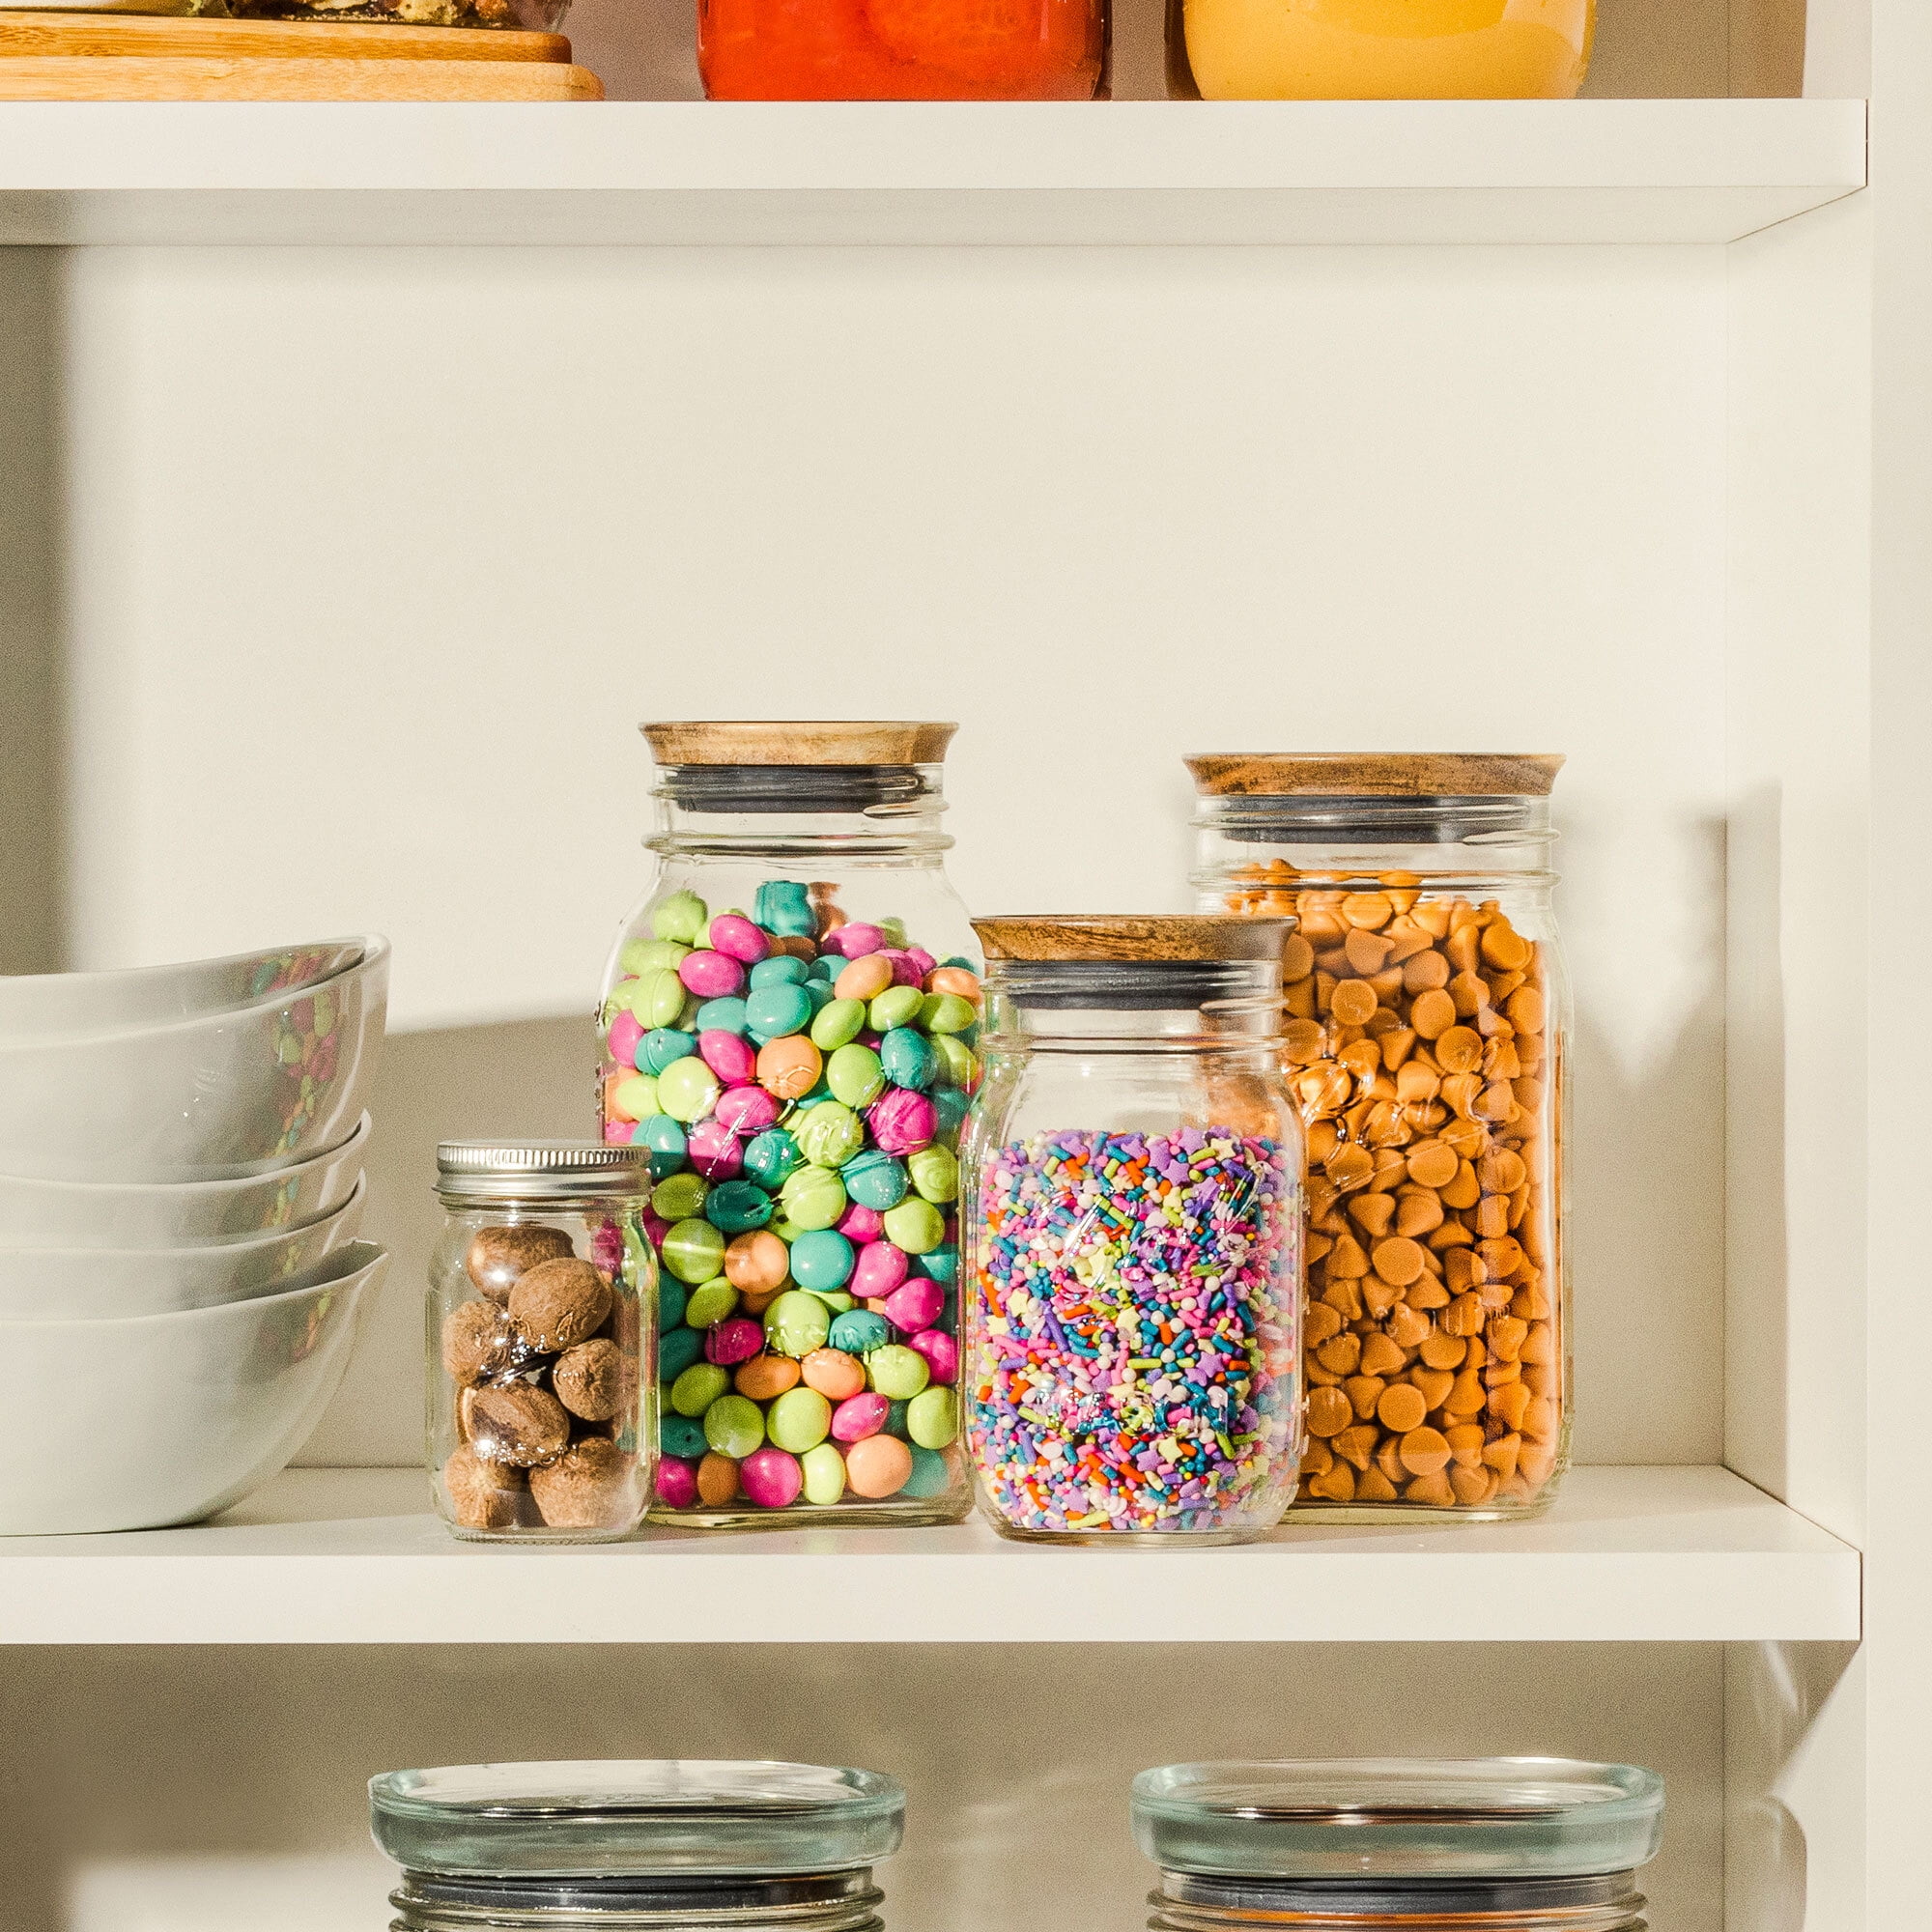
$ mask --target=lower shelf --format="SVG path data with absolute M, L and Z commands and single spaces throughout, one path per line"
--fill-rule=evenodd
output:
M 596 1643 L 770 1641 L 778 1603 L 787 1641 L 824 1642 L 1857 1640 L 1861 1633 L 1860 1554 L 1726 1470 L 1709 1467 L 1602 1467 L 1574 1470 L 1554 1510 L 1534 1524 L 1290 1529 L 1234 1550 L 1058 1550 L 1006 1543 L 978 1521 L 937 1530 L 822 1530 L 734 1536 L 652 1531 L 617 1547 L 522 1549 L 456 1543 L 428 1513 L 419 1470 L 294 1470 L 213 1525 L 124 1535 L 0 1540 L 0 1643 Z

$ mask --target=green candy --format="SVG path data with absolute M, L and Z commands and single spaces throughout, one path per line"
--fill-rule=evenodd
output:
M 812 1293 L 836 1316 L 853 1309 L 856 1305 L 855 1297 L 846 1291 L 811 1290 Z
M 756 1405 L 747 1398 L 736 1394 L 724 1394 L 714 1400 L 703 1414 L 704 1436 L 713 1450 L 735 1461 L 742 1461 L 762 1445 L 765 1435 L 764 1418 Z
M 631 1001 L 631 1009 L 640 1025 L 647 1029 L 675 1026 L 685 1008 L 687 991 L 674 969 L 655 968 L 639 977 Z
M 909 1401 L 907 1412 L 907 1430 L 913 1443 L 929 1450 L 944 1449 L 955 1439 L 958 1427 L 958 1407 L 954 1391 L 949 1387 L 934 1385 L 925 1388 Z
M 938 1146 L 930 1146 L 910 1155 L 906 1161 L 912 1186 L 920 1197 L 933 1204 L 950 1203 L 956 1198 L 958 1190 L 958 1164 L 952 1153 Z
M 671 1384 L 670 1404 L 677 1413 L 692 1417 L 702 1416 L 729 1388 L 729 1378 L 725 1369 L 706 1361 L 698 1361 L 684 1370 Z
M 944 1217 L 933 1203 L 913 1195 L 883 1214 L 886 1236 L 908 1254 L 919 1255 L 937 1247 L 944 1239 Z
M 853 1040 L 866 1025 L 867 1011 L 865 1003 L 855 999 L 839 999 L 835 997 L 818 1010 L 810 1023 L 810 1037 L 822 1051 L 831 1052 Z
M 837 1173 L 822 1167 L 807 1164 L 789 1177 L 780 1192 L 783 1213 L 793 1226 L 807 1232 L 833 1227 L 842 1216 L 848 1204 L 845 1189 Z
M 947 1458 L 935 1451 L 915 1445 L 911 1448 L 913 1471 L 898 1492 L 902 1496 L 924 1499 L 943 1493 L 952 1485 L 952 1473 Z
M 808 1162 L 824 1169 L 837 1169 L 862 1150 L 865 1139 L 865 1125 L 851 1108 L 835 1099 L 814 1106 L 794 1123 L 792 1133 Z
M 848 1108 L 863 1107 L 878 1096 L 886 1082 L 879 1055 L 870 1048 L 854 1043 L 838 1046 L 824 1067 L 826 1080 L 835 1097 Z
M 654 1188 L 651 1195 L 651 1210 L 661 1219 L 672 1223 L 701 1216 L 709 1194 L 709 1183 L 696 1173 L 682 1172 L 667 1178 Z
M 791 1290 L 778 1295 L 765 1311 L 764 1325 L 767 1342 L 780 1352 L 794 1359 L 801 1359 L 825 1344 L 834 1316 L 820 1298 L 805 1291 Z
M 704 901 L 689 890 L 680 890 L 660 902 L 651 913 L 651 929 L 658 939 L 677 942 L 694 947 L 705 937 L 709 922 L 708 911 Z
M 617 1111 L 635 1122 L 665 1111 L 658 1104 L 655 1079 L 651 1075 L 639 1073 L 621 1082 L 611 1091 L 611 1101 Z
M 795 1455 L 803 1455 L 825 1441 L 829 1434 L 833 1408 L 826 1396 L 810 1387 L 796 1386 L 775 1398 L 766 1414 L 766 1430 L 774 1445 Z
M 619 962 L 621 971 L 639 977 L 648 971 L 667 968 L 675 971 L 692 950 L 689 946 L 661 939 L 649 940 L 639 938 L 627 941 L 620 950 Z
M 870 1003 L 868 1010 L 869 1021 L 873 1030 L 883 1035 L 895 1028 L 911 1024 L 921 1012 L 925 997 L 918 986 L 895 984 L 875 996 Z
M 740 1299 L 739 1291 L 723 1277 L 715 1277 L 693 1291 L 688 1301 L 685 1316 L 686 1322 L 693 1330 L 705 1330 L 727 1319 L 735 1310 Z
M 807 1501 L 819 1506 L 835 1505 L 841 1499 L 845 1485 L 844 1460 L 838 1448 L 826 1441 L 802 1455 L 803 1492 Z
M 924 1358 L 915 1350 L 897 1343 L 873 1350 L 865 1359 L 868 1387 L 894 1401 L 913 1399 L 925 1389 L 929 1380 L 929 1368 Z
M 897 950 L 904 950 L 908 944 L 908 934 L 903 919 L 897 916 L 887 916 L 875 922 L 887 945 Z
M 705 1220 L 692 1218 L 679 1221 L 668 1231 L 661 1243 L 661 1254 L 665 1266 L 681 1281 L 694 1286 L 713 1280 L 723 1268 L 725 1240 L 721 1231 Z
M 923 1001 L 919 1022 L 928 1033 L 938 1036 L 952 1036 L 965 1031 L 977 1022 L 978 1012 L 971 1003 L 958 995 L 949 994 L 933 994 Z

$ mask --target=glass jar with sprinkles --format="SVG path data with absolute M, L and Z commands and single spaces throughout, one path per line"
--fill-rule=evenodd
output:
M 370 1782 L 372 1829 L 379 1847 L 404 1868 L 390 1932 L 546 1932 L 594 1927 L 603 1932 L 881 1932 L 882 1898 L 870 1867 L 899 1848 L 906 1794 L 895 1779 L 867 1771 L 774 1762 L 614 1761 L 483 1765 L 383 1774 Z
M 967 1441 L 980 1506 L 1004 1534 L 1027 1540 L 1241 1542 L 1272 1528 L 1293 1490 L 1299 1446 L 1300 1129 L 1281 1066 L 1279 973 L 1288 922 L 1228 918 L 1037 918 L 976 921 L 989 965 L 985 1080 L 968 1123 L 961 1179 Z
M 1136 1842 L 1162 1873 L 1151 1898 L 1151 1932 L 1247 1932 L 1264 1923 L 1322 1932 L 1643 1932 L 1645 1904 L 1636 1876 L 1660 1849 L 1664 1795 L 1662 1777 L 1644 1768 L 1528 1757 L 1477 1760 L 1354 1760 L 1190 1764 L 1146 1771 L 1133 1781 L 1132 1813 Z

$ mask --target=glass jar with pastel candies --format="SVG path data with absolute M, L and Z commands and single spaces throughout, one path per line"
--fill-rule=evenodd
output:
M 603 1135 L 646 1152 L 653 1181 L 647 1231 L 659 1254 L 661 1423 L 654 1520 L 730 1529 L 818 1520 L 922 1523 L 957 1520 L 971 1504 L 957 1442 L 957 1143 L 979 1074 L 979 946 L 944 870 L 942 762 L 952 724 L 704 724 L 644 726 L 659 768 L 658 875 L 614 946 L 601 1007 Z
M 1152 1932 L 1249 1932 L 1258 1925 L 1288 1925 L 1319 1932 L 1643 1932 L 1645 1907 L 1638 1875 L 1661 1848 L 1665 1787 L 1660 1775 L 1643 1767 L 1519 1756 L 1470 1760 L 1387 1759 L 1180 1764 L 1143 1772 L 1133 1782 L 1131 1807 L 1135 1839 L 1162 1875 L 1151 1900 Z
M 896 1851 L 903 1835 L 905 1793 L 898 1780 L 870 1771 L 792 1763 L 687 1761 L 502 1763 L 384 1773 L 370 1781 L 371 1828 L 378 1846 L 403 1868 L 391 1932 L 552 1932 L 600 1926 L 631 1932 L 880 1932 L 882 1895 L 871 1867 Z
M 962 1170 L 966 1438 L 980 1508 L 1005 1535 L 1043 1541 L 1242 1542 L 1271 1529 L 1293 1492 L 1299 1450 L 1300 1131 L 1281 1063 L 1279 972 L 1287 923 L 1190 917 L 1056 918 L 976 921 L 988 962 L 987 1074 L 969 1122 Z
M 1546 1509 L 1567 1463 L 1571 1421 L 1568 1296 L 1563 1238 L 1568 984 L 1551 907 L 1549 798 L 1560 757 L 1451 753 L 1195 756 L 1201 906 L 1299 922 L 1283 953 L 1286 1062 L 1306 1130 L 1308 1301 L 1303 1323 L 1309 1438 L 1296 1512 L 1381 1520 L 1396 1513 L 1513 1519 Z
M 447 1218 L 431 1259 L 428 1298 L 427 1448 L 436 1505 L 452 1532 L 465 1540 L 573 1543 L 618 1540 L 635 1530 L 649 1497 L 656 1456 L 656 1392 L 653 1375 L 656 1264 L 643 1231 L 649 1177 L 646 1151 L 624 1144 L 451 1142 L 438 1148 L 438 1191 Z

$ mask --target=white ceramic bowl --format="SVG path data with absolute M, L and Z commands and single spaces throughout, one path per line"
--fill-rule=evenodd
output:
M 208 960 L 108 972 L 0 977 L 0 1041 L 11 1043 L 54 1037 L 88 1037 L 143 1030 L 256 1005 L 278 991 L 292 993 L 313 987 L 357 964 L 368 942 L 357 937 L 270 949 Z
M 380 1247 L 359 1242 L 337 1254 L 333 1278 L 301 1290 L 215 1308 L 111 1321 L 21 1323 L 6 1329 L 7 1422 L 11 1440 L 44 1445 L 35 1458 L 15 1457 L 0 1492 L 0 1535 L 28 1535 L 130 1530 L 199 1520 L 236 1503 L 282 1468 L 312 1431 L 346 1370 L 361 1310 L 372 1300 L 388 1257 Z
M 354 1193 L 366 1153 L 372 1124 L 366 1113 L 347 1141 L 303 1162 L 241 1179 L 192 1183 L 103 1183 L 35 1179 L 0 1175 L 0 1247 L 99 1247 L 129 1248 L 202 1247 L 295 1229 L 333 1212 Z
M 221 1245 L 154 1249 L 0 1249 L 0 1359 L 4 1359 L 8 1326 L 14 1322 L 46 1321 L 111 1321 L 205 1308 L 280 1293 L 311 1282 L 322 1264 L 359 1236 L 367 1183 L 358 1181 L 349 1201 L 331 1213 L 300 1228 Z
M 238 1178 L 295 1163 L 346 1139 L 361 1112 L 383 1037 L 389 967 L 389 944 L 371 935 L 356 965 L 311 988 L 247 1008 L 122 1036 L 0 1044 L 0 1175 L 100 1182 L 195 1182 Z

